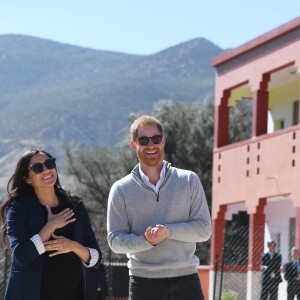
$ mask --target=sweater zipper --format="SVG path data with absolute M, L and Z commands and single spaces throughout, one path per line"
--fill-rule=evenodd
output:
M 168 169 L 166 175 L 165 173 L 165 178 L 163 182 L 158 191 L 157 196 L 157 202 L 159 202 L 159 195 L 161 188 L 165 185 L 166 181 L 169 176 L 169 174 Z
M 156 196 L 157 202 L 159 202 L 159 190 L 157 195 L 154 190 L 146 185 L 146 183 L 145 185 L 143 181 L 143 185 L 144 184 L 146 188 L 152 191 Z
M 153 192 L 156 196 L 156 199 L 158 203 L 159 201 L 159 193 L 161 189 L 165 184 L 166 181 L 169 176 L 169 174 L 168 169 L 164 180 L 164 181 L 160 187 L 157 194 L 156 194 L 154 190 L 146 185 L 139 177 L 138 175 L 133 172 L 134 175 L 142 182 L 145 187 Z

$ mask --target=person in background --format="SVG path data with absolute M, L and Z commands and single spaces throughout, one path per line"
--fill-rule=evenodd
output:
M 211 233 L 211 221 L 206 199 L 201 183 L 197 175 L 193 172 L 176 168 L 163 159 L 164 149 L 166 141 L 161 123 L 155 118 L 150 116 L 141 116 L 132 123 L 130 133 L 131 137 L 130 142 L 131 148 L 136 152 L 139 162 L 130 174 L 114 183 L 110 191 L 108 203 L 108 244 L 115 253 L 126 253 L 129 259 L 128 265 L 130 277 L 129 284 L 129 300 L 180 300 L 184 299 L 197 300 L 204 299 L 200 282 L 197 271 L 199 260 L 195 254 L 196 242 L 203 242 L 209 240 Z
M 300 300 L 300 260 L 299 251 L 300 250 L 295 247 L 294 246 L 291 250 L 291 261 L 290 261 L 284 265 L 284 277 L 287 281 L 288 284 L 287 289 L 288 300 L 293 300 L 296 295 L 297 299 L 298 300 Z
M 32 149 L 25 152 L 18 161 L 16 168 L 8 183 L 7 189 L 8 195 L 0 209 L 2 224 L 2 237 L 4 242 L 8 236 L 13 259 L 4 300 L 19 300 L 23 299 L 38 300 L 95 300 L 97 295 L 97 288 L 93 289 L 88 287 L 88 282 L 85 281 L 85 273 L 88 268 L 97 266 L 100 262 L 102 255 L 91 226 L 88 214 L 79 196 L 72 195 L 61 187 L 57 172 L 55 158 L 46 151 L 39 149 Z
M 278 286 L 280 282 L 282 282 L 280 271 L 282 259 L 280 254 L 276 252 L 276 245 L 275 241 L 271 241 L 267 243 L 269 251 L 262 256 L 261 261 L 261 269 L 262 273 L 261 284 L 261 300 L 278 300 Z

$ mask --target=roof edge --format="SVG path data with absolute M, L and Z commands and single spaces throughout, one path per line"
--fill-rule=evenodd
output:
M 225 52 L 211 59 L 211 66 L 216 67 L 238 56 L 239 56 L 273 40 L 294 30 L 300 28 L 300 17 L 296 17 L 296 18 L 288 22 L 257 37 L 244 44 L 233 49 Z

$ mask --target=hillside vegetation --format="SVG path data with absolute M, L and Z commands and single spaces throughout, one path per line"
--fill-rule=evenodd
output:
M 176 45 L 152 55 L 137 55 L 89 49 L 33 37 L 17 35 L 0 35 L 0 176 L 5 176 L 14 164 L 17 153 L 29 145 L 44 146 L 59 157 L 63 156 L 65 143 L 83 147 L 93 147 L 103 144 L 114 145 L 120 141 L 128 127 L 128 117 L 131 112 L 150 112 L 153 106 L 158 100 L 165 99 L 184 102 L 200 102 L 205 98 L 212 95 L 214 90 L 214 71 L 210 64 L 211 58 L 221 53 L 222 49 L 203 38 L 196 39 Z

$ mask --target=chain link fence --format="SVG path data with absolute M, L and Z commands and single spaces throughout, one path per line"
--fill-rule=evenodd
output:
M 285 279 L 287 264 L 291 259 L 291 249 L 295 243 L 295 226 L 289 226 L 289 230 L 285 227 L 272 228 L 272 232 L 266 231 L 266 227 L 261 228 L 256 231 L 264 232 L 264 234 L 254 234 L 254 253 L 254 258 L 251 264 L 260 267 L 248 272 L 249 230 L 248 219 L 245 214 L 239 222 L 233 222 L 227 221 L 226 228 L 224 234 L 224 244 L 222 253 L 215 257 L 215 266 L 213 292 L 211 299 L 216 300 L 244 300 L 249 299 L 248 293 L 251 293 L 251 300 L 257 300 L 261 299 L 261 282 L 262 272 L 260 269 L 262 255 L 269 250 L 266 245 L 269 240 L 274 240 L 277 245 L 277 252 L 281 254 L 282 260 L 280 271 L 282 281 L 278 286 L 278 300 L 287 300 L 287 280 Z M 300 280 L 295 288 L 298 289 L 300 294 Z M 256 249 L 264 249 L 261 251 L 257 252 Z
M 127 265 L 127 258 L 117 258 L 119 259 L 114 258 L 103 262 L 104 267 L 105 265 L 106 283 L 106 300 L 128 300 L 129 277 L 129 273 Z
M 127 265 L 127 258 L 109 259 L 110 260 L 103 261 L 97 273 L 98 289 L 98 300 L 128 300 L 128 295 L 129 275 Z M 0 300 L 4 300 L 4 294 L 9 273 L 10 269 L 11 261 L 11 254 L 10 250 L 6 247 L 2 247 L 0 250 Z
M 4 247 L 3 246 L 0 250 L 1 255 L 0 256 L 0 271 L 0 300 L 3 300 L 4 296 L 5 289 L 8 277 L 10 265 L 11 263 L 11 256 L 8 248 Z
M 260 270 L 248 271 L 249 259 L 248 260 L 249 242 L 249 221 L 246 214 L 241 217 L 239 222 L 227 221 L 224 236 L 224 242 L 223 251 L 215 258 L 215 265 L 214 280 L 210 284 L 212 285 L 210 299 L 217 300 L 246 300 L 250 288 L 251 290 L 251 300 L 256 300 L 260 299 L 261 284 L 261 277 L 262 273 Z M 282 255 L 282 262 L 281 273 L 282 281 L 279 285 L 278 290 L 278 300 L 287 300 L 287 282 L 285 278 L 285 266 L 291 259 L 291 249 L 295 244 L 295 221 L 292 219 L 288 228 L 279 227 L 269 228 L 268 233 L 265 228 L 260 229 L 264 234 L 255 234 L 253 242 L 254 246 L 254 252 L 259 249 L 252 264 L 260 265 L 261 256 L 267 251 L 265 244 L 271 239 L 277 243 L 277 251 Z M 127 265 L 127 258 L 112 258 L 108 255 L 103 261 L 99 272 L 103 278 L 99 278 L 99 300 L 128 300 L 128 295 L 129 276 Z M 4 292 L 11 262 L 10 249 L 2 247 L 0 250 L 0 300 L 3 299 Z
M 246 299 L 247 284 L 246 275 L 247 277 L 248 254 L 248 225 L 235 227 L 227 226 L 225 231 L 223 252 L 215 258 L 215 276 L 214 295 L 213 299 L 231 300 Z

